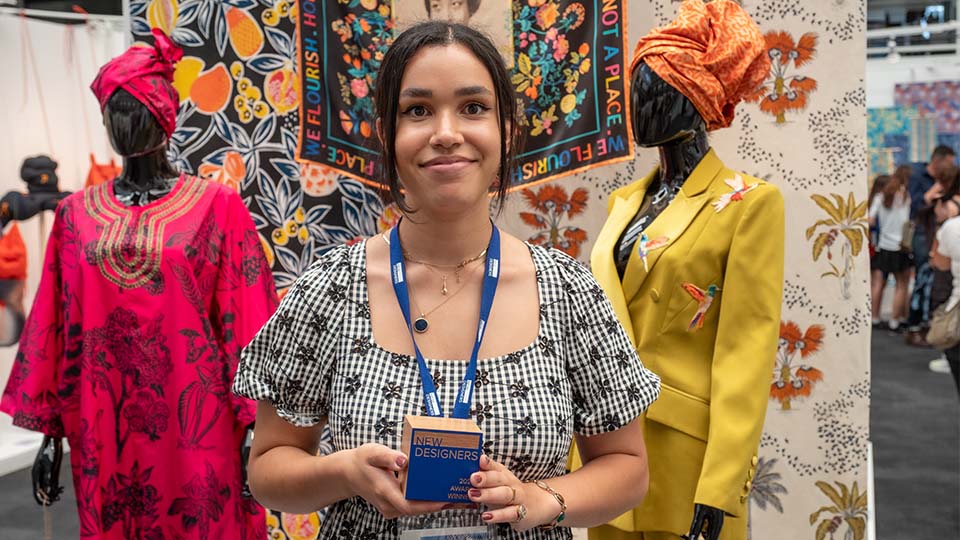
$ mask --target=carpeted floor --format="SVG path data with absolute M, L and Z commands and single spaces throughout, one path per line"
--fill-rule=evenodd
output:
M 873 331 L 872 351 L 871 434 L 874 451 L 876 526 L 878 540 L 943 540 L 960 538 L 960 424 L 958 395 L 950 374 L 934 373 L 928 369 L 928 362 L 939 355 L 937 351 L 910 347 L 904 344 L 903 336 L 886 331 Z
M 958 397 L 950 375 L 930 372 L 927 363 L 936 356 L 936 351 L 908 347 L 903 344 L 902 336 L 883 331 L 873 331 L 871 436 L 874 446 L 876 495 L 876 527 L 878 540 L 950 540 L 960 538 L 960 422 Z M 0 478 L 0 540 L 42 539 L 43 515 L 30 494 L 30 470 L 23 470 Z M 78 538 L 78 525 L 69 470 L 63 470 L 62 480 L 66 488 L 63 499 L 52 508 L 54 540 L 70 540 Z

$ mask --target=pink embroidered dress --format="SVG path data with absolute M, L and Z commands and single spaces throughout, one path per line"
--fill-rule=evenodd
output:
M 143 207 L 124 207 L 114 198 L 112 181 L 67 197 L 58 208 L 46 253 L 42 278 L 0 409 L 13 416 L 15 425 L 68 439 L 82 539 L 265 539 L 265 511 L 251 499 L 243 498 L 239 449 L 248 424 L 254 420 L 255 403 L 230 393 L 239 353 L 274 311 L 277 301 L 272 278 L 253 221 L 239 196 L 224 186 L 182 175 L 171 193 Z

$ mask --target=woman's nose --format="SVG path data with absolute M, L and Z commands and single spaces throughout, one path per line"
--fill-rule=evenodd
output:
M 431 144 L 435 146 L 446 147 L 454 146 L 463 143 L 463 137 L 460 131 L 457 116 L 453 113 L 440 113 L 437 118 L 436 130 L 431 138 Z

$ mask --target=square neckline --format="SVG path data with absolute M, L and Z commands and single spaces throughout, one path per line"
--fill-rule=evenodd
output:
M 500 362 L 510 357 L 525 355 L 536 347 L 543 337 L 544 333 L 544 323 L 542 313 L 543 308 L 544 290 L 541 278 L 537 275 L 536 279 L 538 299 L 537 317 L 538 321 L 538 330 L 532 342 L 525 346 L 507 353 L 491 357 L 478 358 L 477 362 L 486 364 Z M 381 234 L 369 237 L 359 243 L 361 263 L 360 268 L 362 279 L 356 281 L 362 284 L 361 302 L 366 305 L 369 312 L 369 289 L 367 267 L 367 242 Z M 414 358 L 413 354 L 399 353 L 382 346 L 376 338 L 373 325 L 372 318 L 367 318 L 366 323 L 369 328 L 371 346 L 391 356 Z M 526 241 L 521 241 L 527 248 L 534 266 L 535 274 L 541 274 L 542 269 L 538 261 L 538 257 L 533 245 Z M 466 365 L 468 358 L 458 359 L 448 359 L 424 357 L 424 361 L 439 363 L 462 363 Z

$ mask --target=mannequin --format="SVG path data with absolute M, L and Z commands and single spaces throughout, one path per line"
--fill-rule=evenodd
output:
M 724 166 L 708 143 L 707 132 L 731 125 L 734 109 L 747 89 L 755 88 L 769 68 L 760 31 L 737 4 L 729 0 L 685 0 L 677 20 L 640 40 L 631 70 L 632 130 L 638 146 L 659 148 L 659 167 L 645 177 L 611 194 L 608 218 L 590 256 L 593 270 L 631 336 L 644 363 L 662 378 L 661 397 L 649 408 L 644 425 L 651 475 L 648 495 L 640 507 L 589 533 L 592 540 L 666 540 L 670 539 L 745 540 L 746 506 L 755 468 L 778 337 L 783 273 L 783 201 L 776 187 Z
M 691 102 L 667 83 L 644 63 L 640 63 L 634 73 L 631 86 L 632 128 L 635 144 L 645 148 L 657 147 L 660 155 L 659 175 L 646 191 L 641 208 L 621 237 L 617 254 L 617 264 L 618 272 L 622 279 L 631 250 L 644 231 L 669 204 L 679 192 L 685 180 L 709 150 L 705 122 Z
M 122 171 L 114 182 L 114 191 L 121 203 L 127 206 L 141 206 L 158 199 L 171 191 L 179 177 L 179 173 L 168 160 L 166 135 L 148 109 L 126 90 L 119 87 L 110 98 L 104 111 L 103 119 L 111 145 L 117 153 L 123 157 Z
M 123 157 L 123 170 L 113 183 L 113 190 L 120 202 L 128 206 L 141 206 L 156 200 L 171 192 L 179 177 L 179 173 L 168 161 L 166 137 L 156 120 L 149 111 L 127 91 L 121 88 L 116 90 L 109 100 L 103 117 L 111 145 L 117 153 Z M 34 462 L 32 478 L 35 498 L 39 504 L 48 506 L 58 501 L 63 489 L 59 483 L 59 471 L 62 460 L 62 443 L 59 438 L 45 436 Z M 245 492 L 249 497 L 249 491 L 246 485 L 246 461 L 252 437 L 246 436 L 240 450 Z M 251 434 L 254 426 L 251 422 L 246 429 Z
M 58 178 L 56 174 L 57 162 L 44 155 L 40 155 L 25 159 L 21 166 L 20 172 L 21 178 L 27 185 L 27 194 L 17 191 L 8 192 L 0 200 L 0 229 L 5 227 L 10 220 L 26 220 L 43 211 L 53 211 L 62 199 L 71 193 L 59 191 Z
M 244 469 L 256 404 L 229 393 L 240 351 L 276 308 L 277 300 L 272 277 L 251 218 L 237 192 L 178 172 L 166 158 L 167 143 L 174 130 L 178 99 L 171 83 L 174 64 L 182 53 L 161 31 L 155 30 L 155 47 L 134 46 L 102 68 L 91 88 L 99 99 L 111 145 L 124 158 L 121 176 L 66 198 L 59 206 L 49 240 L 40 285 L 0 408 L 12 416 L 16 425 L 45 433 L 33 470 L 34 497 L 40 505 L 52 505 L 60 495 L 59 473 L 64 435 L 69 440 L 82 540 L 174 537 L 188 539 L 220 537 L 260 540 L 266 535 L 264 510 L 249 497 Z

